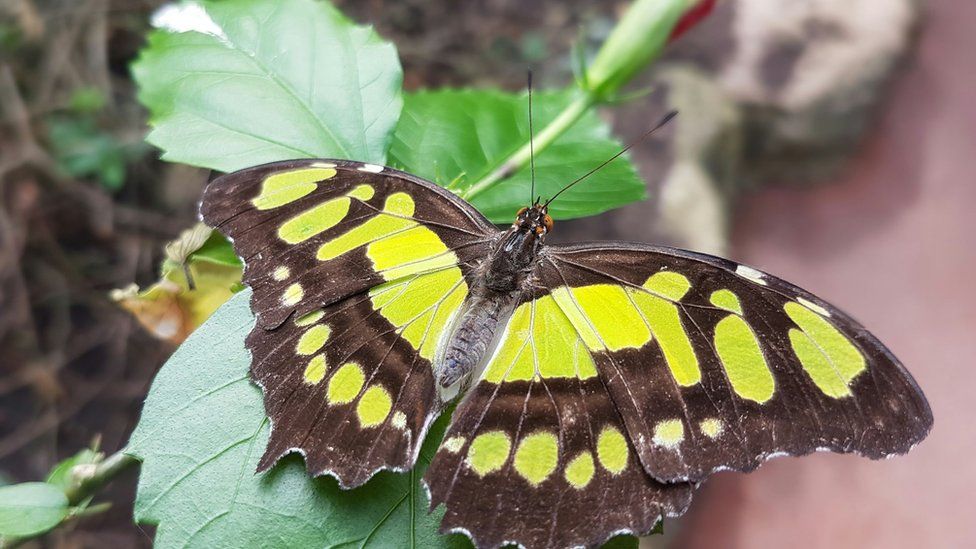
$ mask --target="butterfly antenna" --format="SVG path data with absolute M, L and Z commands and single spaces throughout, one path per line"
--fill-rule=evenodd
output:
M 533 124 L 532 101 L 532 70 L 529 68 L 527 75 L 528 105 L 528 121 L 530 136 L 530 168 L 531 176 L 530 199 L 530 203 L 534 198 L 535 179 L 534 152 L 534 135 Z M 532 202 L 533 205 L 539 202 Z
M 548 207 L 557 197 L 567 190 L 585 179 L 601 169 L 611 162 L 619 157 L 672 120 L 678 113 L 678 111 L 671 111 L 666 115 L 656 124 L 639 137 L 626 146 L 620 151 L 585 174 L 568 184 L 545 202 L 544 207 Z

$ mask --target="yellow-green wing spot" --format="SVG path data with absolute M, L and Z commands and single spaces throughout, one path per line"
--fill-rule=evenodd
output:
M 684 439 L 685 432 L 683 423 L 678 419 L 669 419 L 658 422 L 655 426 L 652 440 L 656 445 L 671 449 L 675 449 Z
M 289 277 L 291 273 L 289 267 L 285 266 L 277 266 L 272 273 L 273 280 L 280 282 L 285 280 Z
M 369 200 L 375 195 L 375 189 L 370 185 L 366 184 L 362 184 L 357 186 L 348 193 L 348 196 L 352 197 L 364 202 Z
M 606 426 L 601 432 L 598 437 L 597 444 L 597 456 L 599 461 L 603 468 L 613 474 L 620 474 L 627 466 L 629 452 L 627 442 L 622 433 L 617 428 L 610 426 Z
M 701 378 L 699 362 L 679 315 L 679 311 L 675 302 L 684 297 L 690 287 L 688 279 L 679 273 L 664 271 L 649 277 L 643 286 L 647 291 L 631 288 L 626 289 L 661 348 L 670 371 L 677 383 L 682 386 L 690 386 L 699 382 Z
M 814 311 L 796 302 L 789 302 L 783 307 L 787 314 L 800 329 L 790 329 L 789 336 L 792 347 L 803 367 L 820 390 L 830 397 L 839 398 L 851 395 L 850 384 L 855 377 L 866 369 L 866 362 L 863 355 L 848 338 L 839 332 L 830 322 Z
M 389 236 L 418 225 L 412 218 L 416 206 L 413 200 L 407 193 L 399 192 L 388 196 L 381 212 L 343 234 L 322 244 L 318 250 L 316 257 L 322 261 L 333 259 L 367 244 Z
M 382 424 L 390 414 L 393 402 L 390 394 L 382 385 L 371 385 L 361 396 L 358 404 L 356 410 L 360 423 L 364 427 L 373 427 Z
M 712 293 L 710 297 L 710 302 L 715 306 L 737 314 L 741 316 L 744 313 L 739 299 L 734 293 L 726 289 L 721 289 Z
M 718 438 L 724 430 L 724 426 L 721 420 L 714 418 L 708 418 L 700 422 L 700 429 L 703 434 L 712 439 Z
M 507 461 L 511 448 L 511 441 L 508 435 L 501 431 L 492 431 L 478 435 L 470 444 L 466 460 L 469 467 L 477 474 L 482 477 L 501 468 Z
M 718 322 L 715 328 L 714 341 L 717 354 L 735 393 L 742 398 L 765 404 L 773 396 L 775 389 L 774 379 L 755 334 L 742 317 L 734 314 L 730 314 Z
M 571 460 L 565 469 L 565 477 L 568 483 L 573 487 L 577 489 L 583 489 L 589 484 L 593 477 L 595 472 L 595 467 L 592 454 L 588 451 L 583 451 Z
M 312 358 L 307 365 L 303 375 L 305 382 L 312 385 L 317 384 L 324 378 L 326 371 L 326 358 L 323 353 Z
M 317 183 L 334 177 L 337 173 L 334 168 L 309 167 L 285 172 L 276 173 L 266 177 L 262 183 L 259 195 L 251 201 L 258 210 L 266 210 L 276 208 L 295 201 L 315 191 L 317 187 Z
M 323 310 L 317 310 L 304 315 L 295 319 L 294 324 L 299 327 L 303 327 L 311 325 L 316 323 L 323 318 L 325 314 Z
M 411 228 L 370 243 L 367 247 L 367 256 L 373 263 L 374 268 L 387 280 L 395 280 L 407 276 L 446 267 L 457 264 L 458 258 L 444 243 L 436 233 L 426 227 L 418 225 Z
M 327 325 L 321 323 L 310 328 L 300 336 L 296 349 L 297 354 L 305 356 L 314 354 L 320 350 L 325 344 L 331 334 L 331 328 Z
M 537 485 L 550 476 L 557 467 L 559 451 L 557 437 L 552 433 L 543 431 L 530 434 L 521 440 L 514 457 L 514 467 L 519 474 L 532 485 Z
M 700 381 L 701 374 L 697 357 L 680 318 L 676 302 L 683 298 L 690 288 L 690 283 L 684 275 L 669 271 L 663 271 L 650 276 L 641 289 L 611 284 L 602 284 L 577 287 L 559 287 L 552 290 L 551 295 L 587 347 L 596 351 L 615 351 L 626 348 L 640 348 L 656 337 L 674 378 L 682 386 L 694 385 Z
M 325 202 L 302 212 L 284 222 L 278 229 L 278 237 L 288 244 L 298 244 L 335 226 L 345 218 L 349 211 L 350 201 L 349 197 L 340 197 Z
M 579 287 L 560 287 L 553 290 L 551 294 L 588 347 L 593 350 L 606 350 L 615 351 L 626 348 L 639 348 L 650 340 L 651 334 L 641 316 L 621 285 L 607 284 L 598 284 Z
M 495 353 L 489 360 L 482 379 L 494 383 L 505 381 L 530 380 L 537 378 L 572 378 L 589 379 L 597 375 L 594 361 L 564 311 L 551 296 L 544 296 L 536 300 L 525 303 L 516 308 L 508 323 Z
M 662 271 L 653 275 L 644 283 L 643 287 L 652 292 L 672 301 L 678 301 L 683 298 L 690 288 L 690 283 L 686 276 L 679 273 L 671 271 Z
M 342 365 L 332 376 L 329 382 L 327 390 L 327 398 L 329 403 L 335 405 L 346 404 L 352 402 L 360 392 L 365 382 L 364 372 L 357 363 L 350 362 Z
M 400 335 L 409 342 L 422 357 L 431 360 L 444 332 L 448 328 L 452 316 L 458 311 L 466 296 L 468 289 L 459 268 L 455 267 L 416 276 L 404 280 L 384 283 L 370 290 L 369 295 L 374 308 L 395 327 L 401 330 Z
M 281 302 L 287 306 L 292 306 L 298 304 L 304 297 L 304 291 L 301 285 L 297 283 L 293 283 L 286 288 L 282 295 Z

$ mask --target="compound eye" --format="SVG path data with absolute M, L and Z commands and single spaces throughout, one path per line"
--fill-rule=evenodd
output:
M 517 212 L 516 217 L 518 217 L 522 216 L 522 214 L 526 212 L 528 208 L 526 207 L 521 207 Z
M 544 218 L 543 222 L 546 228 L 546 231 L 549 232 L 552 230 L 554 223 L 553 219 L 548 215 L 547 214 Z

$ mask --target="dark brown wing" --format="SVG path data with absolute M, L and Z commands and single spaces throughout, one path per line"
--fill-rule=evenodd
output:
M 549 248 L 539 267 L 539 285 L 560 304 L 588 345 L 646 471 L 661 481 L 701 480 L 717 469 L 751 470 L 770 457 L 783 454 L 800 455 L 817 450 L 853 452 L 875 459 L 906 452 L 925 437 L 932 426 L 932 414 L 925 397 L 909 373 L 877 339 L 847 315 L 808 292 L 763 272 L 719 258 L 663 247 L 612 243 Z
M 312 475 L 331 473 L 346 488 L 362 484 L 380 469 L 406 470 L 413 465 L 427 429 L 442 407 L 435 388 L 431 360 L 466 296 L 472 262 L 484 256 L 497 230 L 470 206 L 435 185 L 389 168 L 336 160 L 302 160 L 263 165 L 217 178 L 206 190 L 201 210 L 205 221 L 228 236 L 245 263 L 244 282 L 253 288 L 251 306 L 259 320 L 246 340 L 253 357 L 251 374 L 264 391 L 265 408 L 272 423 L 271 437 L 259 467 L 265 470 L 290 451 L 302 452 Z

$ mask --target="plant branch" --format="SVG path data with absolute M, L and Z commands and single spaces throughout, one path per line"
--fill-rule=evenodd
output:
M 96 464 L 78 466 L 72 473 L 74 481 L 65 491 L 70 505 L 76 505 L 95 494 L 102 488 L 125 471 L 139 463 L 137 459 L 120 450 Z
M 580 81 L 583 92 L 535 137 L 535 154 L 540 154 L 591 109 L 600 104 L 613 100 L 619 89 L 659 55 L 668 41 L 674 37 L 680 23 L 689 26 L 705 15 L 715 3 L 711 0 L 636 0 L 617 24 L 598 52 L 592 65 L 585 69 Z M 469 201 L 525 167 L 531 159 L 532 149 L 528 140 L 498 167 L 460 193 L 461 197 Z M 696 20 L 689 22 L 682 17 L 686 15 L 694 15 Z

